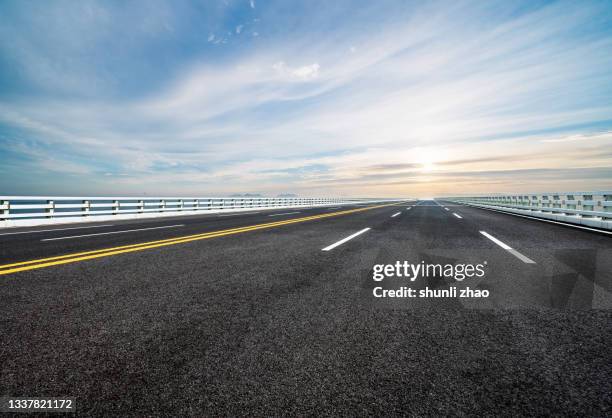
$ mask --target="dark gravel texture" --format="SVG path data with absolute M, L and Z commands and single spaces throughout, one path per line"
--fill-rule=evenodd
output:
M 606 236 L 459 205 L 448 211 L 436 206 L 417 206 L 406 212 L 404 204 L 350 215 L 13 274 L 0 277 L 0 396 L 74 396 L 81 416 L 441 416 L 610 416 L 612 403 L 612 239 Z M 39 239 L 61 233 L 0 237 L 2 264 L 7 262 L 278 220 L 263 213 L 225 218 L 199 217 L 181 219 L 187 226 L 179 231 L 161 230 L 44 244 Z M 488 263 L 486 277 L 455 282 L 442 278 L 420 279 L 411 284 L 399 278 L 372 282 L 373 264 L 397 262 Z M 371 288 L 379 285 L 390 289 L 402 286 L 446 288 L 450 285 L 490 290 L 489 299 L 376 299 Z M 529 266 L 478 233 L 483 229 L 538 263 Z M 327 253 L 320 249 L 367 226 L 372 230 Z M 177 223 L 168 219 L 116 224 L 118 229 Z M 318 210 L 289 216 L 300 217 L 322 211 Z M 401 216 L 389 218 L 400 209 Z

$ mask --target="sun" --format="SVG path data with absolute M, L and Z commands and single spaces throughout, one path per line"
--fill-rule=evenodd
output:
M 433 160 L 425 159 L 424 159 L 420 161 L 421 166 L 421 170 L 427 172 L 432 171 L 435 167 Z
M 434 171 L 435 167 L 435 163 L 438 159 L 435 152 L 431 149 L 424 148 L 420 148 L 415 151 L 415 157 L 416 163 L 420 165 L 420 170 L 424 172 Z

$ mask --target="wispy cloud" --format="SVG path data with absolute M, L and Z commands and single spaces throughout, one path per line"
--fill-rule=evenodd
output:
M 286 65 L 282 60 L 278 62 L 271 66 L 277 73 L 283 76 L 287 76 L 302 80 L 307 80 L 315 78 L 319 75 L 320 64 L 316 63 L 306 65 L 299 67 L 292 68 Z
M 3 2 L 0 20 L 0 61 L 7 63 L 0 76 L 0 147 L 0 165 L 37 170 L 62 179 L 52 194 L 74 189 L 87 182 L 92 191 L 131 193 L 185 193 L 194 194 L 247 192 L 357 195 L 440 193 L 543 189 L 547 182 L 559 188 L 612 188 L 612 180 L 606 167 L 612 167 L 612 137 L 612 32 L 604 17 L 611 9 L 606 2 L 533 4 L 465 2 L 435 3 L 413 6 L 400 2 L 384 7 L 340 2 L 337 9 L 321 10 L 314 7 L 283 13 L 282 3 L 238 6 L 210 5 L 205 9 L 160 1 L 159 5 L 123 11 L 105 2 L 72 8 L 61 2 L 48 2 L 34 15 L 19 2 Z M 0 177 L 0 188 L 14 187 Z M 26 185 L 16 187 L 26 193 Z

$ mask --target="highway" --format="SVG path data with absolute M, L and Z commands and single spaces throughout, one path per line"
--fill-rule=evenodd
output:
M 344 415 L 513 415 L 606 416 L 612 407 L 612 235 L 537 221 L 439 200 L 419 200 L 396 204 L 262 211 L 8 229 L 0 230 L 0 393 L 15 396 L 76 396 L 79 413 L 87 415 L 267 416 Z M 457 280 L 439 277 L 420 278 L 411 283 L 398 277 L 372 281 L 373 265 L 407 260 L 413 263 L 485 263 L 486 277 Z M 394 289 L 408 284 L 417 289 L 459 287 L 490 291 L 488 298 L 374 298 L 373 288 Z

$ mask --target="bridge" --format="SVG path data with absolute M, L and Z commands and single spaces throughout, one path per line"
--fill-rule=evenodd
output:
M 0 196 L 0 291 L 3 335 L 0 341 L 1 393 L 43 396 L 70 395 L 78 399 L 81 414 L 189 415 L 201 410 L 210 415 L 315 415 L 321 407 L 350 415 L 377 415 L 405 411 L 415 414 L 494 414 L 500 402 L 516 414 L 533 411 L 567 415 L 598 415 L 610 405 L 610 363 L 606 359 L 610 344 L 609 311 L 612 307 L 612 192 L 561 193 L 446 197 L 431 199 L 167 198 Z M 395 273 L 373 280 L 376 266 L 394 266 L 400 261 L 425 266 L 481 266 L 485 274 L 462 279 L 437 273 L 409 280 Z M 396 290 L 409 286 L 414 292 L 456 289 L 457 297 L 410 297 Z M 459 297 L 468 290 L 487 297 Z

